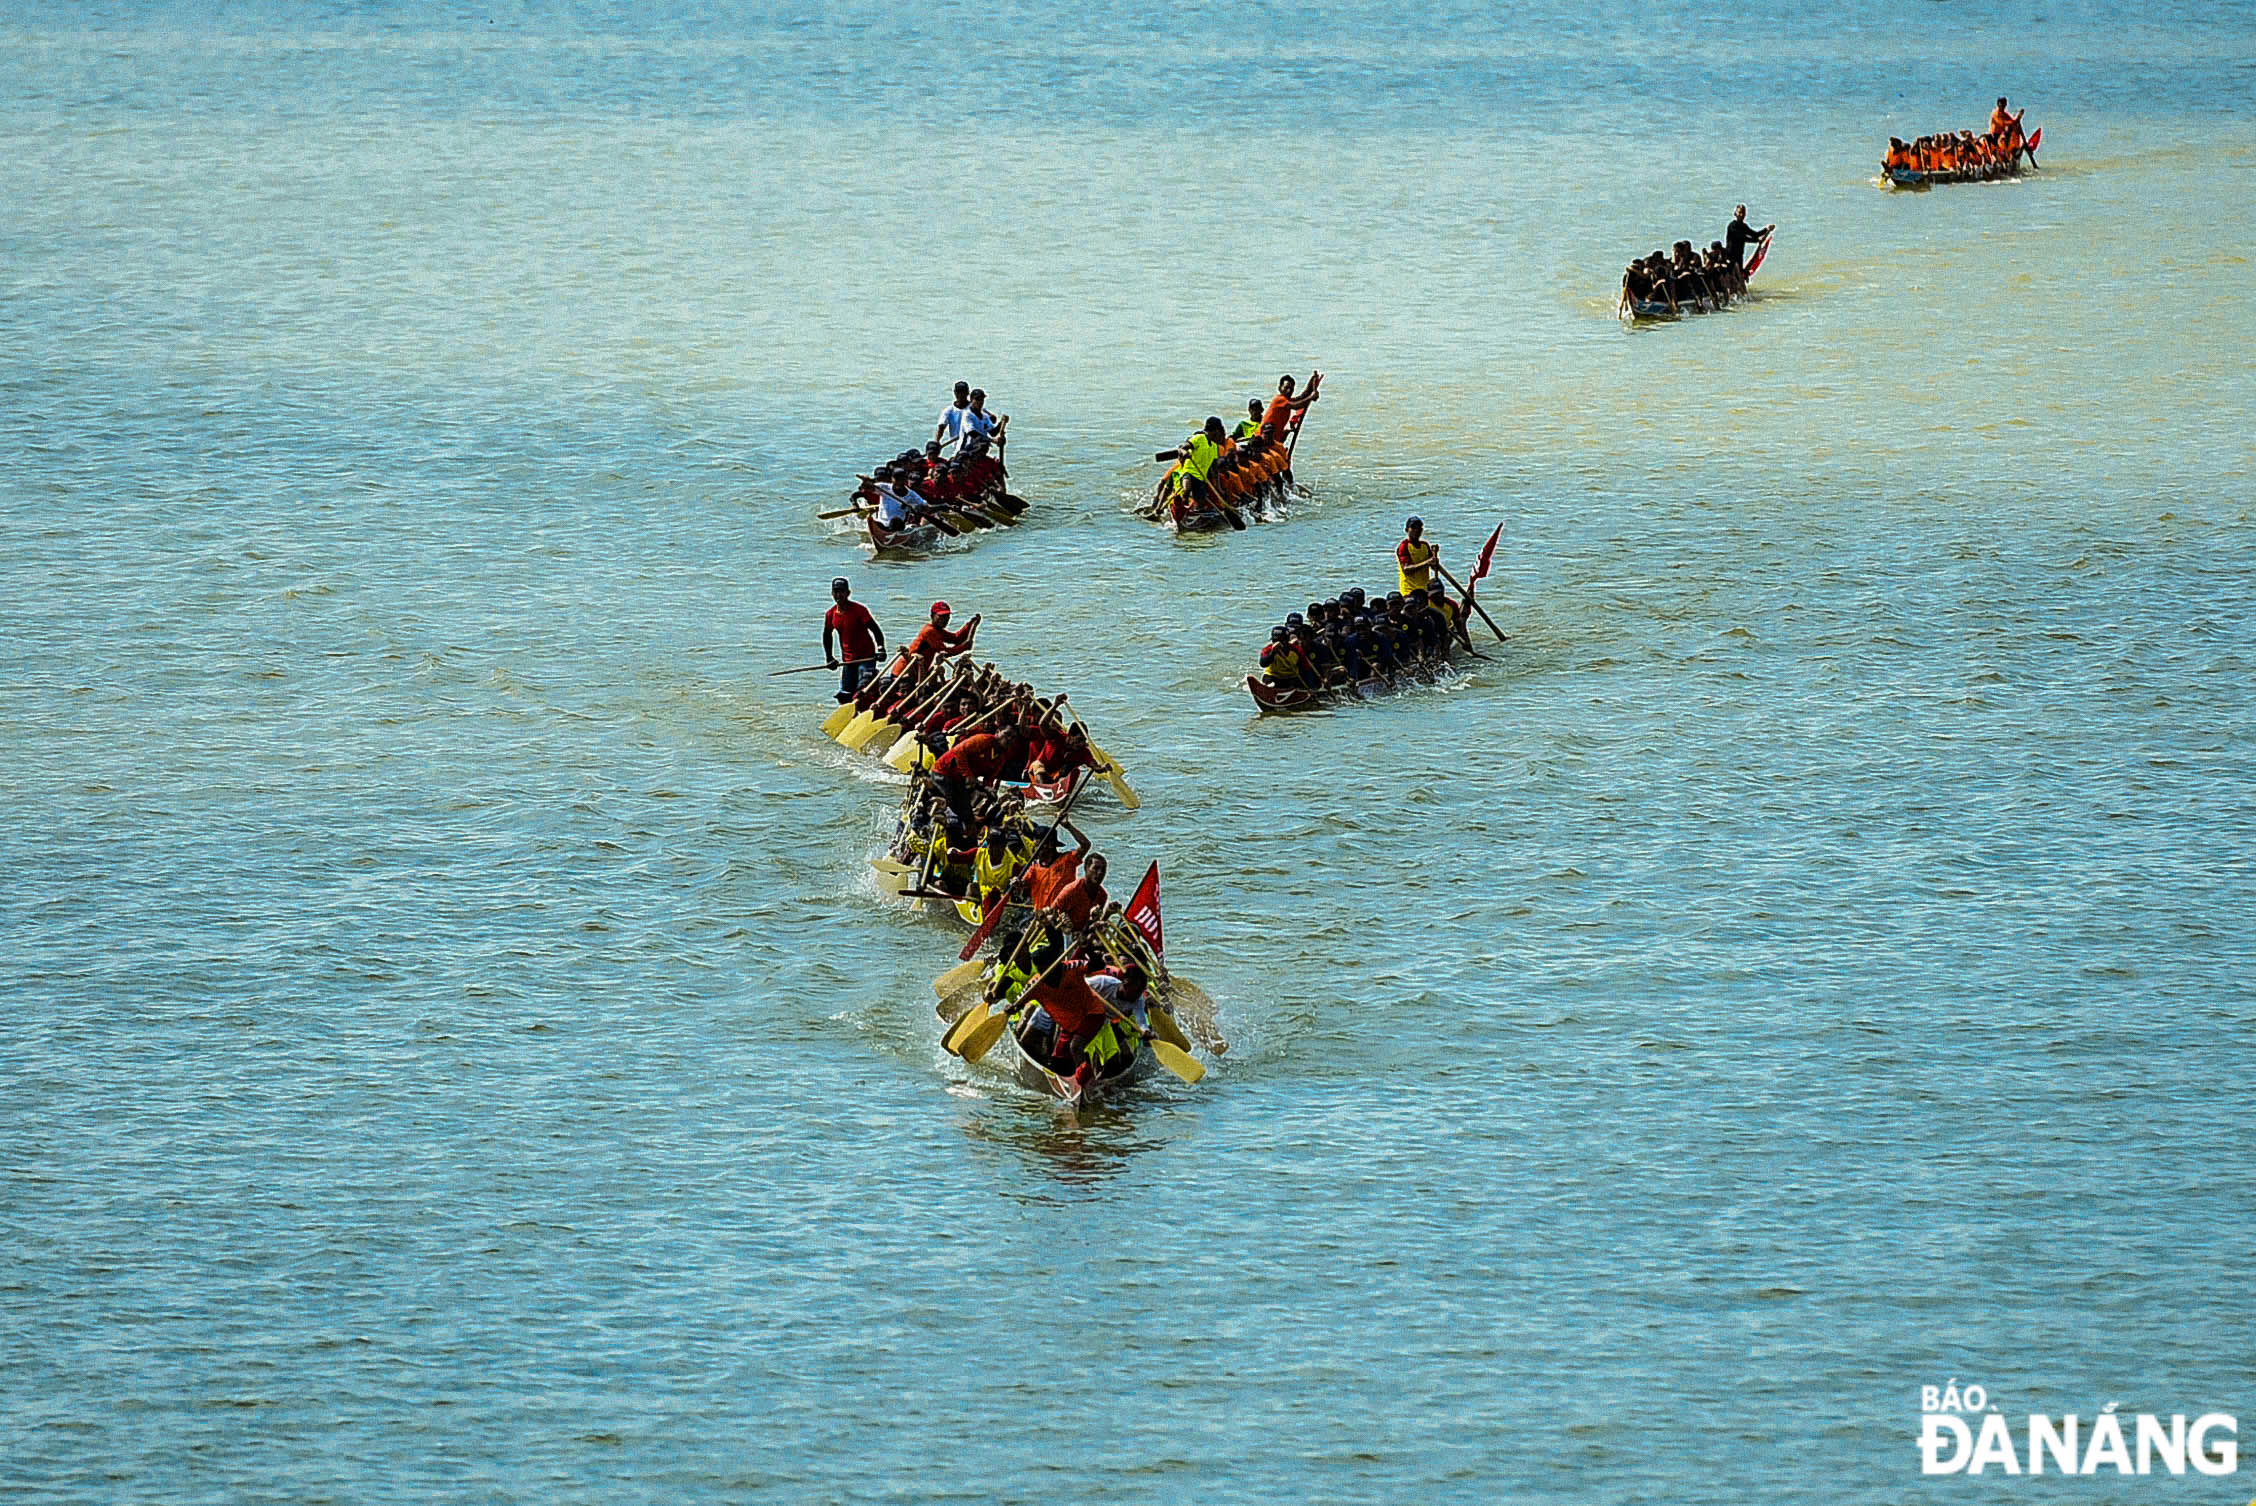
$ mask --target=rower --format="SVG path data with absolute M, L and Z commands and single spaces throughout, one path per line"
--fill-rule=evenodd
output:
M 1259 398 L 1248 400 L 1248 418 L 1239 423 L 1231 432 L 1231 439 L 1241 443 L 1260 435 L 1263 429 L 1263 404 Z
M 2018 151 L 2022 138 L 2021 120 L 2026 111 L 2015 114 L 2008 112 L 2007 97 L 1999 96 L 1989 121 L 1989 134 L 2009 156 Z
M 1178 460 L 1178 464 L 1173 474 L 1175 491 L 1179 497 L 1187 496 L 1192 503 L 1204 507 L 1213 506 L 1214 494 L 1208 478 L 1221 453 L 1226 432 L 1219 416 L 1210 416 L 1200 430 L 1195 432 L 1174 450 L 1164 453 L 1156 458 Z
M 1267 438 L 1282 443 L 1290 427 L 1295 427 L 1307 408 L 1321 395 L 1317 389 L 1321 372 L 1312 375 L 1308 391 L 1295 397 L 1295 380 L 1289 373 L 1280 377 L 1276 395 L 1270 399 L 1263 418 L 1262 431 Z
M 1055 973 L 1035 983 L 1030 994 L 1036 1005 L 1021 1027 L 1020 1039 L 1029 1051 L 1055 1070 L 1074 1072 L 1077 1079 L 1086 1077 L 1086 1063 L 1082 1058 L 1082 1049 L 1108 1019 L 1104 999 L 1088 988 L 1088 969 L 1082 961 L 1062 960 Z
M 976 894 L 983 912 L 997 896 L 1007 891 L 1024 861 L 1024 855 L 1014 840 L 1014 833 L 1007 821 L 998 820 L 987 827 L 985 839 L 973 861 L 972 874 Z
M 1024 736 L 1016 726 L 1006 727 L 999 732 L 976 732 L 959 740 L 931 764 L 930 774 L 942 798 L 966 831 L 972 828 L 972 796 L 976 787 L 995 784 L 1023 755 Z
M 1733 216 L 1727 227 L 1724 239 L 1724 246 L 1733 266 L 1744 276 L 1746 259 L 1745 252 L 1750 245 L 1758 245 L 1762 237 L 1774 231 L 1776 224 L 1768 225 L 1759 230 L 1752 229 L 1747 223 L 1747 205 L 1740 204 L 1735 207 Z
M 1289 627 L 1280 625 L 1272 628 L 1269 643 L 1263 647 L 1259 657 L 1261 677 L 1268 684 L 1284 689 L 1303 688 L 1313 679 L 1310 665 L 1294 641 Z
M 842 703 L 852 700 L 859 690 L 877 676 L 877 662 L 884 652 L 883 630 L 866 607 L 850 599 L 850 583 L 841 576 L 831 583 L 833 606 L 826 612 L 821 639 L 827 666 L 840 669 L 840 654 L 844 660 L 837 700 Z M 836 652 L 832 649 L 835 634 Z
M 966 443 L 975 437 L 987 441 L 999 450 L 1004 442 L 1008 416 L 990 413 L 985 407 L 986 395 L 983 389 L 973 388 L 968 395 L 968 405 L 963 423 Z
M 1425 589 L 1431 582 L 1438 564 L 1438 546 L 1423 537 L 1423 523 L 1420 517 L 1413 515 L 1406 520 L 1404 537 L 1398 544 L 1395 553 L 1398 565 L 1399 590 L 1404 594 Z
M 967 653 L 972 649 L 981 616 L 975 613 L 959 631 L 948 628 L 952 610 L 944 600 L 932 603 L 928 623 L 922 626 L 907 647 L 901 651 L 900 661 L 921 660 L 928 669 L 939 661 Z
M 954 384 L 952 405 L 942 411 L 933 441 L 948 446 L 954 446 L 963 439 L 966 428 L 965 417 L 969 408 L 969 384 L 959 380 Z
M 1133 1053 L 1146 1020 L 1149 1003 L 1147 977 L 1140 963 L 1128 960 L 1117 969 L 1090 974 L 1085 979 L 1087 989 L 1107 1006 L 1106 1022 L 1095 1031 L 1084 1048 L 1085 1057 L 1094 1071 L 1102 1072 L 1121 1051 Z M 1116 1014 L 1128 1022 L 1127 1028 L 1122 1030 Z M 1125 1041 L 1121 1037 L 1131 1031 L 1137 1033 Z

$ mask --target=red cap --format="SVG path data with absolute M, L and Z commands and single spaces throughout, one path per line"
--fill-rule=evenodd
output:
M 944 601 L 937 601 L 932 604 L 931 614 L 936 616 L 951 615 L 949 604 Z

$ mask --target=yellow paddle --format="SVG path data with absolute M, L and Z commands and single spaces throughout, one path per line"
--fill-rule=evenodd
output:
M 881 761 L 898 772 L 908 772 L 910 768 L 928 760 L 930 755 L 919 733 L 913 729 L 903 732 Z M 964 726 L 956 735 L 959 739 L 970 734 L 1010 703 L 1006 699 L 989 708 Z
M 880 718 L 858 731 L 851 727 L 837 740 L 857 752 L 885 736 L 898 736 L 903 729 L 905 723 Z M 953 688 L 947 676 L 935 676 L 942 682 L 928 694 L 902 710 L 903 721 L 911 721 L 923 715 Z
M 834 735 L 835 740 L 850 748 L 859 748 L 864 742 L 874 740 L 873 728 L 890 724 L 888 720 L 877 715 L 874 702 L 870 709 L 866 709 Z M 906 693 L 912 697 L 918 694 L 917 686 L 906 687 Z M 896 675 L 906 675 L 910 672 L 904 667 Z
M 824 719 L 821 728 L 824 734 L 836 738 L 852 722 L 867 712 L 865 708 L 849 700 Z
M 1187 1084 L 1196 1084 L 1204 1078 L 1206 1068 L 1185 1050 L 1147 1030 L 1139 1029 L 1130 1017 L 1108 1004 L 1107 1012 L 1151 1048 L 1160 1065 Z

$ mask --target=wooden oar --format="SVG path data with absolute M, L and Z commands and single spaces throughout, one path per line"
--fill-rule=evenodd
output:
M 856 708 L 854 715 L 835 727 L 831 725 L 836 717 L 826 719 L 825 730 L 838 742 L 850 746 L 852 738 L 872 723 L 876 716 L 876 708 L 889 696 L 897 693 L 914 695 L 915 689 L 909 666 L 913 661 L 905 654 L 890 670 L 882 672 L 867 689 L 871 693 Z
M 1116 759 L 1096 744 L 1085 721 L 1079 715 L 1078 710 L 1067 703 L 1068 714 L 1081 729 L 1092 757 L 1096 760 L 1098 771 L 1104 774 L 1124 808 L 1131 812 L 1140 809 L 1140 799 L 1126 781 L 1124 771 Z
M 917 762 L 923 746 L 920 735 L 912 721 L 883 757 L 882 761 L 897 772 L 907 772 L 912 763 Z M 997 703 L 968 722 L 956 735 L 958 739 L 969 735 L 1009 703 L 1005 700 Z
M 1138 1027 L 1133 1019 L 1107 1002 L 1106 1010 L 1112 1019 L 1127 1027 L 1134 1036 L 1152 1049 L 1155 1057 L 1164 1068 L 1188 1084 L 1195 1084 L 1204 1078 L 1205 1068 L 1185 1050 L 1159 1037 L 1152 1031 Z
M 1057 968 L 1064 959 L 1060 956 L 1039 972 L 1004 1010 L 997 1014 L 983 997 L 980 1005 L 966 1014 L 947 1032 L 942 1041 L 943 1049 L 969 1062 L 978 1062 L 994 1044 L 1008 1024 L 1008 1019 Z
M 792 675 L 824 669 L 840 669 L 866 663 L 875 662 L 875 656 L 869 656 L 861 659 L 841 661 L 835 664 L 828 662 L 769 672 L 769 677 Z
M 946 674 L 936 673 L 934 677 L 938 684 L 927 688 L 926 693 L 911 692 L 912 700 L 903 708 L 900 721 L 889 717 L 874 720 L 868 725 L 858 730 L 850 728 L 838 740 L 849 748 L 859 751 L 882 736 L 895 735 L 908 723 L 925 714 L 955 687 Z M 959 664 L 957 679 L 962 678 Z
M 1463 595 L 1465 604 L 1478 614 L 1491 629 L 1500 643 L 1508 640 L 1467 588 L 1458 581 L 1436 558 L 1434 568 Z

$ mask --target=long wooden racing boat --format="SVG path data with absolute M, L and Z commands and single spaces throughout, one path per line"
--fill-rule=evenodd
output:
M 1385 678 L 1371 678 L 1352 684 L 1317 689 L 1285 688 L 1269 684 L 1256 675 L 1245 676 L 1246 687 L 1260 714 L 1281 715 L 1316 710 L 1351 699 L 1368 700 L 1414 686 L 1440 684 L 1462 676 L 1453 658 L 1444 664 L 1418 666 Z
M 1884 186 L 1891 188 L 1922 189 L 1938 185 L 2015 179 L 2038 166 L 2034 154 L 2041 144 L 2043 127 L 2031 133 L 2009 162 L 1985 164 L 1950 170 L 1925 170 L 1888 166 L 1883 160 L 1882 175 Z
M 1705 313 L 1727 307 L 1737 299 L 1726 297 L 1711 306 L 1708 300 L 1697 298 L 1673 307 L 1665 300 L 1631 299 L 1625 290 L 1617 304 L 1617 317 L 1630 324 L 1676 320 L 1684 313 Z M 1744 277 L 1750 282 L 1766 258 L 1775 236 L 1773 229 L 1760 236 L 1754 256 L 1745 269 Z

